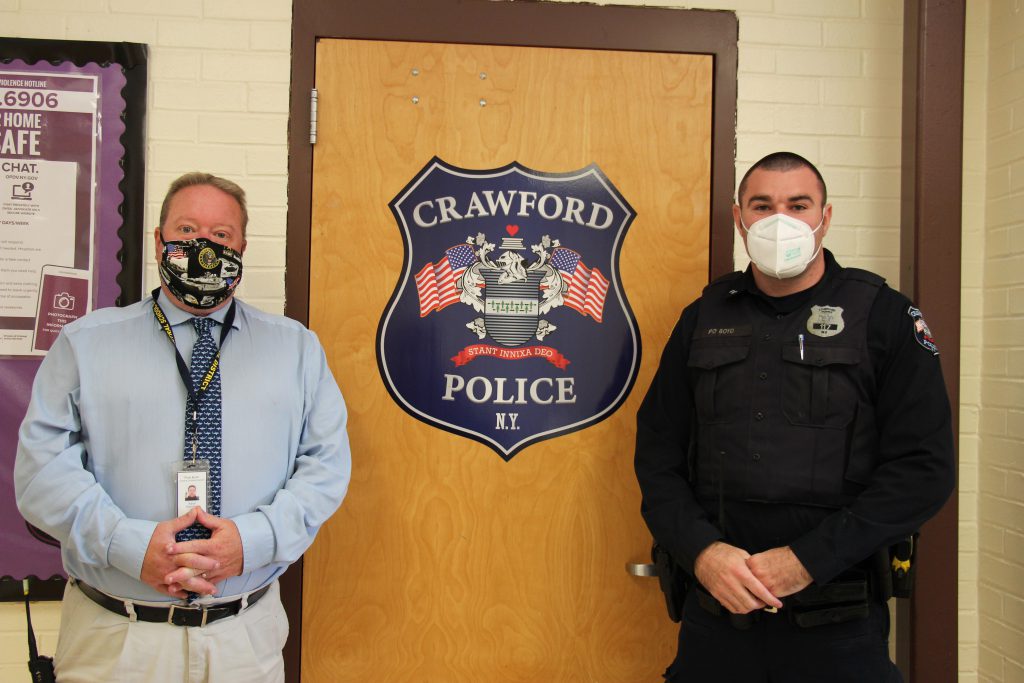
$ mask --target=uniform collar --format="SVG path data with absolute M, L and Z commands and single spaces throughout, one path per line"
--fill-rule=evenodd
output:
M 777 312 L 787 313 L 800 308 L 830 283 L 834 279 L 841 268 L 836 261 L 834 255 L 827 249 L 823 248 L 825 263 L 825 270 L 820 280 L 810 288 L 782 297 L 772 297 L 765 294 L 757 287 L 752 271 L 754 264 L 749 264 L 747 268 L 736 281 L 734 285 L 729 291 L 730 297 L 738 297 L 742 295 L 750 295 L 763 302 Z

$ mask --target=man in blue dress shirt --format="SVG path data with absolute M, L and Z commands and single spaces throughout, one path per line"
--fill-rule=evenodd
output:
M 21 432 L 14 474 L 18 507 L 27 520 L 60 540 L 64 567 L 71 578 L 63 604 L 56 665 L 59 680 L 203 681 L 208 680 L 283 681 L 282 649 L 289 630 L 275 581 L 306 549 L 345 496 L 350 476 L 346 407 L 316 336 L 297 322 L 249 307 L 232 296 L 240 278 L 247 217 L 244 191 L 230 180 L 191 172 L 170 185 L 154 237 L 162 287 L 137 305 L 98 310 L 65 327 L 40 367 Z M 189 365 L 204 343 L 212 356 L 189 383 Z M 195 484 L 203 499 L 184 505 L 182 493 Z

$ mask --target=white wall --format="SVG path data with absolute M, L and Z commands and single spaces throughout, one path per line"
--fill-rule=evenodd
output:
M 141 42 L 151 45 L 148 134 L 147 226 L 154 226 L 166 183 L 182 172 L 199 168 L 237 179 L 249 192 L 252 218 L 241 297 L 269 311 L 283 311 L 287 165 L 287 120 L 291 0 L 0 0 L 0 32 L 8 36 Z M 740 174 L 763 154 L 780 149 L 796 151 L 821 165 L 834 207 L 834 223 L 827 242 L 842 263 L 876 270 L 896 285 L 898 269 L 899 176 L 902 0 L 704 0 L 695 7 L 736 11 L 740 24 L 737 165 Z M 976 518 L 976 496 L 963 505 L 961 532 L 967 552 L 961 567 L 961 680 L 975 680 L 977 633 L 975 612 Z M 0 605 L 0 681 L 24 678 L 24 622 L 18 606 Z M 53 653 L 57 615 L 53 604 L 36 607 L 44 651 Z M 679 6 L 676 0 L 621 0 L 613 4 Z M 965 428 L 978 424 L 976 404 L 963 419 Z M 976 487 L 977 477 L 961 469 L 962 484 Z M 965 329 L 964 338 L 980 345 L 980 336 Z M 148 266 L 148 287 L 155 284 L 155 272 Z M 152 248 L 147 240 L 146 263 L 152 263 Z M 981 369 L 964 358 L 965 371 Z M 981 300 L 981 282 L 971 291 Z

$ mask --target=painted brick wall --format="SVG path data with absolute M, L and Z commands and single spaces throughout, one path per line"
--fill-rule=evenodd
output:
M 834 219 L 826 244 L 843 264 L 871 269 L 895 283 L 898 277 L 900 83 L 902 7 L 900 2 L 866 4 L 856 1 L 813 4 L 795 1 L 776 1 L 769 12 L 753 10 L 739 13 L 740 41 L 737 161 L 738 178 L 755 160 L 777 149 L 790 149 L 816 162 L 827 182 Z M 737 264 L 744 267 L 748 259 L 737 239 Z
M 843 264 L 870 269 L 898 284 L 899 241 L 900 117 L 902 45 L 902 1 L 893 0 L 701 0 L 687 7 L 736 11 L 739 21 L 739 56 L 737 134 L 737 181 L 750 165 L 766 154 L 783 148 L 803 155 L 818 165 L 827 181 L 834 214 L 833 227 L 825 243 Z M 614 4 L 672 7 L 680 4 L 671 0 L 614 0 Z M 734 257 L 738 267 L 746 267 L 747 257 L 738 240 Z
M 961 343 L 959 473 L 959 616 L 959 682 L 977 683 L 978 651 L 978 478 L 979 444 L 978 427 L 981 410 L 981 369 L 982 347 L 981 321 L 983 302 L 983 248 L 985 237 L 985 153 L 988 23 L 988 0 L 981 0 L 967 4 L 965 55 L 963 202 L 962 210 L 963 240 L 961 306 Z
M 986 171 L 983 307 L 980 320 L 983 343 L 980 384 L 979 456 L 980 462 L 978 585 L 979 608 L 979 681 L 988 682 L 1024 683 L 1024 254 L 1024 223 L 1020 208 L 1024 203 L 1024 1 L 996 0 L 989 3 L 987 98 Z
M 168 182 L 184 170 L 202 168 L 237 179 L 249 192 L 251 220 L 242 297 L 269 311 L 283 311 L 284 291 L 288 78 L 291 0 L 15 0 L 0 0 L 0 33 L 11 36 L 144 42 L 151 46 L 148 135 L 147 226 L 156 225 L 160 199 Z M 736 11 L 740 26 L 737 164 L 740 173 L 764 153 L 789 148 L 819 163 L 828 183 L 836 218 L 827 243 L 843 263 L 873 269 L 896 283 L 898 270 L 898 218 L 902 0 L 702 0 L 687 6 Z M 23 613 L 15 606 L 0 605 L 0 680 L 20 680 L 24 674 Z M 978 658 L 964 655 L 978 642 L 969 628 L 975 603 L 962 596 L 976 594 L 969 570 L 976 561 L 976 544 L 965 543 L 967 566 L 961 565 L 961 640 L 961 668 Z M 53 605 L 39 605 L 35 612 L 45 652 L 53 653 L 58 616 Z M 962 539 L 977 538 L 974 507 L 962 505 Z M 679 0 L 611 0 L 617 4 L 679 7 Z M 962 417 L 965 427 L 978 424 L 980 398 Z M 981 308 L 980 261 L 974 268 L 976 307 Z M 972 369 L 980 393 L 980 362 L 972 366 L 964 359 L 965 369 Z M 155 270 L 148 265 L 147 286 L 155 285 Z M 962 481 L 977 487 L 977 479 L 961 471 Z M 744 267 L 746 258 L 740 247 L 736 265 Z M 982 338 L 965 330 L 964 340 Z M 1019 377 L 1024 359 L 1016 356 Z M 147 247 L 147 264 L 152 261 L 152 247 Z

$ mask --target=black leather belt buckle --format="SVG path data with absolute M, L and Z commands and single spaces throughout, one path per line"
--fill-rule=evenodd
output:
M 202 627 L 206 625 L 208 618 L 209 611 L 206 607 L 202 608 L 175 605 L 171 605 L 168 609 L 168 614 L 167 623 L 175 626 Z
M 134 604 L 133 609 L 136 620 L 156 623 L 165 622 L 171 625 L 186 627 L 202 627 L 218 620 L 238 614 L 241 610 L 242 600 L 238 600 L 207 606 L 198 606 L 171 604 L 166 608 Z M 123 601 L 109 596 L 81 581 L 73 580 L 83 594 L 102 607 L 121 616 L 130 617 Z M 271 585 L 267 585 L 249 595 L 247 603 L 248 607 L 254 606 L 268 592 Z

